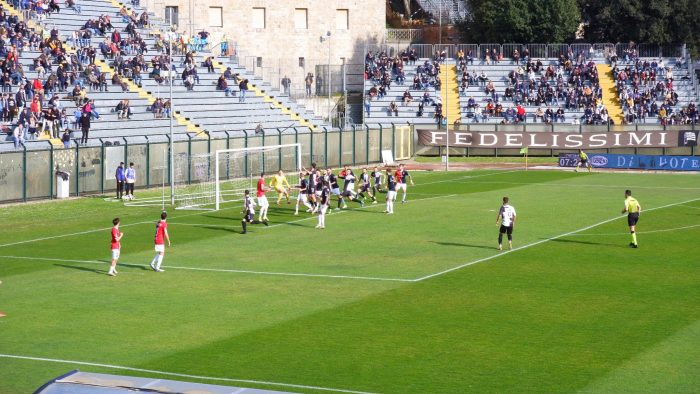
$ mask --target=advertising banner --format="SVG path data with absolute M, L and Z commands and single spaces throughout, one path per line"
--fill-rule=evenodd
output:
M 456 148 L 463 147 L 488 148 L 520 148 L 527 147 L 535 149 L 590 149 L 613 148 L 628 148 L 641 147 L 656 148 L 686 146 L 693 146 L 697 140 L 697 132 L 681 130 L 683 131 L 640 131 L 590 133 L 538 132 L 483 132 L 449 131 L 449 145 Z M 433 130 L 417 129 L 418 143 L 424 146 L 446 146 L 448 135 L 444 130 Z
M 611 154 L 588 154 L 589 160 L 594 168 L 635 169 L 658 170 L 685 171 L 700 171 L 700 156 L 675 156 L 653 155 L 633 155 Z M 559 154 L 559 167 L 575 167 L 578 163 L 579 159 L 578 154 L 575 153 Z

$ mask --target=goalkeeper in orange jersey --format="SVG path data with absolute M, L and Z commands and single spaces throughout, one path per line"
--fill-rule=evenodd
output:
M 280 202 L 283 196 L 286 197 L 287 204 L 290 204 L 289 191 L 291 187 L 286 178 L 283 171 L 281 169 L 278 174 L 274 175 L 270 181 L 270 187 L 274 189 L 278 194 L 276 205 L 280 206 Z

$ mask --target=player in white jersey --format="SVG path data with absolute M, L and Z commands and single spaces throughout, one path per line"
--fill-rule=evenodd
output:
M 509 249 L 512 249 L 512 234 L 513 230 L 516 220 L 516 213 L 515 208 L 509 205 L 509 197 L 503 197 L 503 203 L 499 210 L 496 221 L 498 225 L 500 220 L 500 227 L 498 241 L 498 250 L 502 250 L 502 239 L 504 234 L 506 233 L 509 245 Z
M 344 179 L 343 191 L 339 197 L 339 206 L 342 201 L 342 208 L 344 209 L 348 207 L 345 203 L 345 197 L 351 201 L 357 201 L 361 206 L 364 206 L 364 202 L 356 197 L 355 188 L 355 184 L 356 178 L 352 170 L 348 169 L 346 165 L 344 169 L 340 174 L 340 178 Z
M 319 198 L 318 217 L 318 223 L 316 227 L 318 229 L 325 229 L 325 214 L 329 207 L 330 203 L 330 193 L 329 184 L 327 181 L 323 181 L 321 188 L 321 194 Z
M 386 197 L 386 208 L 385 213 L 389 214 L 393 214 L 393 205 L 396 198 L 396 181 L 389 168 L 388 170 L 387 168 L 386 173 L 387 190 Z

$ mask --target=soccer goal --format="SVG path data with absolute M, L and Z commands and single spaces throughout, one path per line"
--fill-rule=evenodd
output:
M 176 209 L 194 209 L 219 210 L 222 204 L 242 201 L 245 189 L 255 193 L 258 177 L 263 172 L 269 185 L 269 177 L 283 170 L 290 185 L 294 186 L 299 183 L 298 175 L 301 168 L 301 144 L 288 144 L 245 148 L 220 150 L 202 155 L 181 155 L 176 157 L 174 169 L 175 181 L 175 201 Z

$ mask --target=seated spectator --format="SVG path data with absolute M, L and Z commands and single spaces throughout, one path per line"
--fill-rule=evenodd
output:
M 153 117 L 158 119 L 163 117 L 164 107 L 163 102 L 161 98 L 158 98 L 151 107 L 151 110 L 154 115 L 155 116 Z
M 410 104 L 413 100 L 413 98 L 408 89 L 403 93 L 402 101 L 404 106 L 405 105 Z
M 214 71 L 213 58 L 214 57 L 210 56 L 206 58 L 203 64 L 207 69 L 207 70 L 209 73 L 213 73 Z
M 418 117 L 422 117 L 424 113 L 424 106 L 423 102 L 419 102 L 418 109 L 416 116 Z
M 538 107 L 535 111 L 533 115 L 533 121 L 537 123 L 538 119 L 544 122 L 544 115 L 545 115 L 544 111 L 542 107 Z
M 218 79 L 217 81 L 216 90 L 223 91 L 224 91 L 226 96 L 230 96 L 231 90 L 228 86 L 227 81 L 224 74 L 222 74 Z
M 118 119 L 130 119 L 130 118 L 132 114 L 131 109 L 129 104 L 129 100 L 126 99 L 122 99 L 117 105 L 115 109 L 117 113 L 118 117 Z
M 391 116 L 393 112 L 394 115 L 398 117 L 398 108 L 397 104 L 393 101 L 391 101 L 389 105 L 388 110 L 389 116 Z

